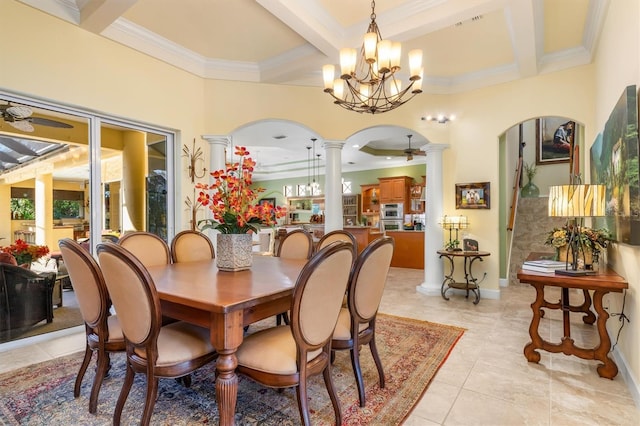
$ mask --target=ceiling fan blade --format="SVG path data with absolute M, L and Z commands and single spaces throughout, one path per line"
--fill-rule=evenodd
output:
M 69 124 L 45 118 L 37 117 L 33 117 L 28 119 L 30 122 L 36 125 L 40 125 L 44 126 L 60 128 L 73 128 L 73 126 Z

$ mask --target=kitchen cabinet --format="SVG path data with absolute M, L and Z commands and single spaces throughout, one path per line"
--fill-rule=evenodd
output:
M 395 203 L 402 203 L 404 206 L 404 212 L 410 212 L 410 188 L 413 182 L 413 178 L 406 176 L 397 177 L 379 178 L 380 184 L 380 204 Z
M 349 195 L 342 195 L 343 221 L 343 225 L 353 226 L 354 225 L 358 225 L 359 221 L 360 209 L 360 194 L 353 194 Z
M 424 213 L 425 209 L 425 202 L 422 198 L 422 193 L 425 186 L 424 184 L 416 184 L 411 186 L 410 193 L 410 212 L 415 214 L 419 214 Z
M 368 184 L 366 185 L 361 185 L 361 216 L 367 219 L 367 223 L 376 226 L 378 221 L 379 213 L 379 209 L 380 197 L 379 199 L 380 190 L 378 184 Z

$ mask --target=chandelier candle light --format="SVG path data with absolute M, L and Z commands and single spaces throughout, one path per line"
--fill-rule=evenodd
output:
M 568 254 L 564 270 L 556 270 L 555 274 L 575 276 L 593 274 L 594 271 L 578 270 L 578 262 L 581 252 L 583 260 L 585 260 L 584 249 L 580 236 L 580 229 L 583 225 L 584 217 L 605 216 L 605 185 L 574 184 L 570 185 L 550 186 L 549 193 L 548 215 L 556 217 L 569 217 L 567 227 L 570 231 L 568 246 Z M 569 269 L 569 258 L 571 262 Z
M 357 50 L 353 48 L 341 48 L 340 53 L 340 78 L 335 79 L 335 68 L 333 64 L 323 65 L 324 91 L 329 94 L 335 99 L 334 103 L 346 109 L 362 113 L 380 113 L 393 110 L 411 99 L 417 94 L 422 92 L 422 79 L 423 75 L 422 60 L 422 50 L 418 49 L 409 51 L 409 67 L 410 74 L 408 86 L 402 90 L 402 81 L 396 77 L 396 73 L 400 71 L 401 43 L 383 39 L 375 19 L 375 1 L 371 1 L 371 19 L 360 53 L 360 61 L 358 61 Z M 411 95 L 405 98 L 409 91 Z

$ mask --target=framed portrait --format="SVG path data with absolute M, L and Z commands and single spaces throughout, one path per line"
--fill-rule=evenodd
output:
M 536 120 L 536 165 L 542 165 L 569 162 L 573 151 L 575 128 L 575 122 L 562 117 L 543 117 Z
M 478 183 L 455 184 L 456 208 L 459 209 L 490 209 L 490 182 L 482 182 Z

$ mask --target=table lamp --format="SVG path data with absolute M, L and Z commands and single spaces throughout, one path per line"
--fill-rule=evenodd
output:
M 568 244 L 568 255 L 565 264 L 565 269 L 559 269 L 554 272 L 560 275 L 578 276 L 594 274 L 594 271 L 578 270 L 578 260 L 581 252 L 584 260 L 584 248 L 580 236 L 584 217 L 605 216 L 605 185 L 577 184 L 568 185 L 550 186 L 549 193 L 548 215 L 555 217 L 568 217 L 567 228 L 570 232 Z M 571 258 L 571 264 L 568 263 Z
M 468 217 L 464 216 L 448 216 L 446 215 L 441 218 L 439 223 L 444 230 L 449 230 L 449 242 L 447 246 L 452 247 L 454 251 L 461 251 L 462 249 L 458 247 L 458 233 L 459 229 L 465 229 L 469 227 Z M 455 238 L 456 244 L 452 238 L 452 231 L 455 230 Z

